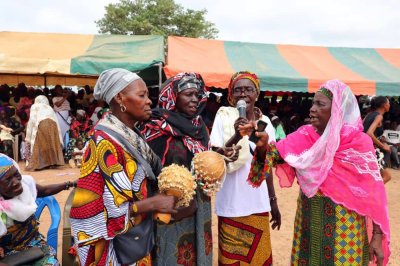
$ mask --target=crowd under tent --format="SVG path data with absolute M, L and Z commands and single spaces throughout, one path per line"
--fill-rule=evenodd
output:
M 248 70 L 256 73 L 260 79 L 261 90 L 267 91 L 315 92 L 324 81 L 331 79 L 339 79 L 348 84 L 356 95 L 379 95 L 400 96 L 400 49 L 324 47 L 292 45 L 280 45 L 199 39 L 180 37 L 169 37 L 167 63 L 164 69 L 167 78 L 183 71 L 193 71 L 201 74 L 208 87 L 227 88 L 232 74 L 237 71 Z
M 0 32 L 0 84 L 8 84 L 13 85 L 23 82 L 29 85 L 37 85 L 44 86 L 60 84 L 67 86 L 73 86 L 94 85 L 99 74 L 104 70 L 116 67 L 124 68 L 139 73 L 149 85 L 160 85 L 162 81 L 162 67 L 165 60 L 164 51 L 164 40 L 163 36 L 143 35 L 128 36 L 122 35 L 93 35 L 71 34 L 39 33 L 11 32 Z

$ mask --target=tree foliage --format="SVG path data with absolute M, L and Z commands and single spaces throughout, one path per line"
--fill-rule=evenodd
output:
M 171 35 L 198 38 L 203 38 L 212 39 L 217 37 L 218 31 L 215 27 L 214 23 L 210 22 L 205 19 L 206 9 L 198 10 L 186 9 L 172 0 L 120 0 L 120 2 L 115 4 L 110 4 L 105 7 L 106 13 L 102 19 L 96 21 L 100 33 L 131 35 L 150 35 L 148 34 L 168 36 Z

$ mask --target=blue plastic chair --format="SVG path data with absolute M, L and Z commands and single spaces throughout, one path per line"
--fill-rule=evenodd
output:
M 57 201 L 54 196 L 48 196 L 46 197 L 36 198 L 36 203 L 38 207 L 35 213 L 35 216 L 38 220 L 44 208 L 47 206 L 49 210 L 51 218 L 51 224 L 47 234 L 47 243 L 55 249 L 55 250 L 57 254 L 58 233 L 58 229 L 61 219 L 61 213 L 59 205 Z

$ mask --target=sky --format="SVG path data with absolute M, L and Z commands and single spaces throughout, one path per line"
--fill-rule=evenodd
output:
M 214 23 L 219 32 L 218 39 L 222 40 L 279 44 L 290 44 L 343 47 L 375 47 L 400 48 L 400 0 L 249 0 L 174 0 L 184 7 L 197 10 L 205 8 L 208 12 L 205 18 Z M 110 3 L 115 3 L 119 0 L 0 0 L 0 31 L 45 32 L 65 33 L 94 34 L 98 33 L 98 29 L 94 21 L 102 18 L 105 12 L 105 6 Z

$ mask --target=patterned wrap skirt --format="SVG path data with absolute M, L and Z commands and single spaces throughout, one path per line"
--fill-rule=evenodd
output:
M 176 266 L 180 265 L 189 266 L 205 266 L 212 265 L 212 240 L 211 217 L 211 205 L 210 198 L 199 191 L 196 192 L 197 209 L 196 214 L 190 217 L 185 218 L 181 221 L 173 222 L 167 225 L 157 224 L 156 235 L 156 242 L 153 266 Z
M 269 213 L 261 213 L 243 217 L 218 217 L 219 249 L 218 263 L 220 266 L 225 265 L 241 265 L 268 266 L 272 265 L 272 252 L 270 236 Z
M 60 265 L 56 257 L 56 252 L 53 247 L 49 246 L 45 240 L 44 236 L 39 233 L 39 224 L 34 215 L 33 215 L 23 222 L 14 221 L 14 225 L 8 228 L 7 229 L 7 233 L 0 238 L 0 248 L 2 248 L 5 256 L 11 255 L 17 253 L 21 251 L 27 250 L 33 247 L 38 247 L 44 252 L 44 257 L 34 262 L 32 262 L 28 265 L 35 266 L 58 266 Z
M 326 197 L 319 192 L 313 198 L 308 198 L 300 191 L 294 225 L 294 233 L 291 257 L 291 265 L 299 265 L 303 266 L 320 265 L 328 266 L 335 265 L 356 265 L 360 266 L 368 265 L 369 261 L 369 248 L 365 217 L 360 215 L 353 211 L 349 210 L 341 205 L 334 203 L 330 198 Z

